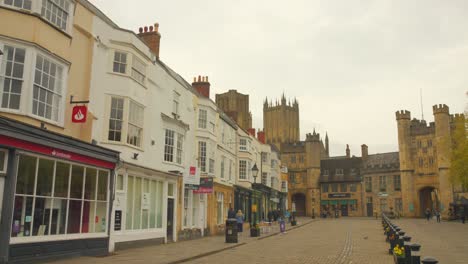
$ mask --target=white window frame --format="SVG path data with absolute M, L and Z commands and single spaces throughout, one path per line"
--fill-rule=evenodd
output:
M 8 112 L 32 117 L 32 118 L 51 124 L 62 127 L 64 126 L 65 110 L 65 98 L 67 94 L 68 84 L 68 78 L 69 64 L 53 54 L 51 54 L 41 48 L 5 39 L 0 37 L 0 49 L 3 50 L 5 45 L 11 46 L 15 48 L 26 49 L 23 73 L 23 82 L 21 90 L 20 107 L 19 109 L 0 108 L 0 112 Z M 57 105 L 57 120 L 50 119 L 34 114 L 33 113 L 33 95 L 36 72 L 36 63 L 38 55 L 59 66 L 63 69 L 60 84 L 61 82 L 60 99 Z M 0 56 L 0 61 L 2 61 L 5 55 Z M 0 71 L 4 70 L 0 62 Z M 3 90 L 3 82 L 1 86 Z
M 145 84 L 146 76 L 146 69 L 147 65 L 135 55 L 133 55 L 132 58 L 131 73 L 131 77 L 137 82 L 143 85 Z
M 214 174 L 215 170 L 215 159 L 211 158 L 209 160 L 209 168 L 208 173 L 210 174 Z
M 248 140 L 245 138 L 240 138 L 239 141 L 239 151 L 248 151 Z
M 61 7 L 54 2 L 56 0 L 48 0 L 44 3 L 51 2 L 55 6 L 59 6 L 56 10 L 59 8 L 63 12 L 67 12 L 66 24 L 65 28 L 62 28 L 62 24 L 58 25 L 56 22 L 57 14 L 55 14 L 55 24 L 52 15 L 49 19 L 46 14 L 42 13 L 43 6 L 43 2 L 39 0 L 31 0 L 31 9 L 24 8 L 24 0 L 23 1 L 22 7 L 18 7 L 14 5 L 14 0 L 12 0 L 12 4 L 4 3 L 9 0 L 0 0 L 0 5 L 10 8 L 19 10 L 31 13 L 36 14 L 43 19 L 47 21 L 52 26 L 56 29 L 64 32 L 71 35 L 72 28 L 74 17 L 75 1 L 71 0 L 64 0 L 68 3 L 68 7 Z M 46 7 L 44 7 L 44 11 L 47 12 Z
M 205 129 L 207 128 L 208 119 L 208 114 L 206 109 L 199 109 L 198 114 L 198 128 Z
M 4 157 L 3 161 L 0 161 L 1 162 L 3 162 L 3 170 L 0 170 L 0 174 L 5 174 L 7 170 L 8 164 L 8 150 L 6 149 L 0 149 L 0 152 L 4 153 Z M 0 206 L 1 208 L 1 204 Z
M 33 194 L 17 194 L 15 191 L 15 196 L 28 197 L 33 198 L 33 204 L 31 210 L 31 215 L 34 216 L 34 215 L 35 207 L 34 202 L 36 198 L 48 198 L 52 199 L 52 203 L 50 207 L 53 208 L 53 201 L 59 199 L 66 199 L 68 204 L 70 200 L 81 200 L 82 202 L 81 219 L 83 211 L 84 201 L 91 201 L 91 199 L 85 199 L 85 179 L 83 179 L 82 192 L 82 198 L 74 198 L 70 196 L 71 182 L 72 166 L 76 166 L 83 167 L 83 174 L 86 174 L 86 169 L 96 169 L 96 175 L 98 175 L 101 170 L 107 172 L 106 199 L 104 200 L 98 200 L 97 197 L 98 190 L 97 185 L 99 177 L 96 176 L 95 199 L 92 201 L 106 203 L 106 217 L 110 204 L 110 193 L 109 189 L 110 179 L 113 175 L 109 170 L 102 168 L 70 161 L 58 159 L 48 156 L 20 151 L 19 154 L 36 158 L 36 167 Z M 107 223 L 105 226 L 105 230 L 101 232 L 94 232 L 82 233 L 82 220 L 80 220 L 80 232 L 68 234 L 68 218 L 69 208 L 67 205 L 67 209 L 64 229 L 66 234 L 50 234 L 50 227 L 48 235 L 34 236 L 12 237 L 10 232 L 10 243 L 13 244 L 28 243 L 48 241 L 64 240 L 84 238 L 90 238 L 107 237 L 109 229 Z M 54 171 L 52 187 L 50 196 L 36 195 L 39 159 L 49 160 L 54 162 Z M 57 162 L 68 164 L 70 167 L 67 197 L 55 197 L 55 189 L 54 185 L 55 181 L 55 168 Z M 31 223 L 31 231 L 34 224 L 34 217 Z M 51 222 L 52 218 L 50 216 L 49 221 L 49 227 Z M 94 210 L 94 215 L 96 215 L 96 207 Z M 94 227 L 94 223 L 90 226 Z
M 243 159 L 239 160 L 239 180 L 248 180 L 248 175 L 247 160 L 241 160 Z
M 127 72 L 128 64 L 128 60 L 129 54 L 126 52 L 118 50 L 114 50 L 113 54 L 112 65 L 112 71 L 113 73 L 122 74 L 126 74 Z M 121 60 L 116 60 L 117 53 L 118 55 L 119 53 L 119 59 Z M 118 69 L 116 72 L 115 67 L 117 63 L 118 67 Z M 125 60 L 122 60 L 122 55 L 125 55 Z M 121 70 L 123 66 L 123 73 Z
M 219 192 L 217 194 L 217 223 L 218 225 L 223 224 L 224 220 L 224 193 L 220 192 Z
M 22 99 L 24 100 L 25 87 L 25 72 L 27 49 L 23 47 L 19 46 L 10 45 L 6 44 L 6 45 L 0 43 L 0 48 L 3 52 L 3 54 L 0 58 L 0 84 L 2 88 L 0 90 L 0 108 L 10 111 L 20 111 L 21 107 Z M 13 95 L 17 96 L 18 93 L 13 92 L 13 81 L 20 82 L 20 90 L 19 97 L 18 108 L 14 108 L 10 107 L 11 101 L 11 96 Z M 7 52 L 5 46 L 12 48 L 14 53 L 11 62 L 11 73 L 9 76 L 6 72 L 6 69 L 2 65 L 6 66 L 8 62 Z M 15 60 L 17 51 L 19 50 L 24 51 L 23 63 Z M 17 66 L 21 66 L 22 76 L 14 76 L 15 72 L 14 70 Z M 4 83 L 5 79 L 10 79 L 10 84 L 8 91 L 5 91 Z M 7 106 L 3 108 L 3 96 L 8 96 Z M 35 70 L 35 66 L 33 69 Z
M 200 169 L 200 171 L 206 173 L 207 171 L 207 142 L 205 141 L 198 141 L 198 166 Z
M 225 177 L 225 163 L 226 157 L 224 156 L 221 157 L 220 170 L 220 175 L 221 179 L 224 179 Z
M 121 142 L 122 140 L 124 128 L 125 106 L 125 98 L 116 96 L 111 96 L 110 99 L 110 107 L 108 128 L 107 139 L 108 141 L 117 142 Z M 120 134 L 120 139 L 115 141 L 116 137 L 116 133 L 119 132 Z M 116 108 L 113 108 L 112 102 L 115 98 L 116 102 Z M 111 130 L 110 125 L 111 127 L 111 122 L 115 122 L 114 129 Z M 115 110 L 116 114 L 116 116 L 112 117 L 112 111 Z M 118 119 L 118 115 L 119 110 L 121 113 L 121 119 Z M 113 134 L 113 139 L 110 139 L 110 135 L 111 131 Z M 120 130 L 117 130 L 118 124 L 120 121 Z M 119 105 L 119 102 L 121 102 L 122 106 L 120 109 Z
M 180 98 L 180 94 L 175 91 L 173 91 L 173 108 L 172 112 L 175 116 L 175 118 L 179 118 L 179 114 Z
M 130 145 L 132 145 L 136 147 L 140 147 L 142 146 L 144 126 L 144 106 L 132 100 L 129 100 L 128 124 L 126 125 L 128 126 L 127 131 L 127 138 L 126 143 Z M 135 139 L 135 141 L 129 137 L 131 133 L 130 133 L 132 129 L 130 128 L 136 129 L 138 135 Z M 136 119 L 132 120 L 132 115 Z M 136 112 L 132 112 L 132 110 L 134 111 Z
M 107 127 L 104 131 L 105 131 L 105 142 L 124 145 L 129 146 L 140 149 L 143 147 L 145 128 L 144 120 L 145 110 L 145 106 L 130 98 L 117 95 L 109 94 L 107 101 L 106 113 Z M 112 102 L 112 98 L 122 99 L 124 100 L 123 107 L 122 128 L 120 141 L 112 140 L 109 139 L 109 133 L 111 112 Z M 135 145 L 128 142 L 129 130 L 130 126 L 134 126 L 140 129 L 140 135 L 139 144 Z M 141 109 L 141 124 L 132 123 L 130 122 L 131 108 L 132 104 Z

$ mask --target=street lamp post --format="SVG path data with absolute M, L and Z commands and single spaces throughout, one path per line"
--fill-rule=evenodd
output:
M 251 236 L 258 236 L 256 226 L 256 218 L 257 204 L 252 204 L 253 223 L 251 226 Z M 254 178 L 254 185 L 256 182 L 256 178 L 259 170 L 258 169 L 255 163 L 254 165 L 251 169 L 253 178 Z M 256 203 L 256 198 L 253 194 L 252 199 L 253 197 L 252 201 Z M 253 234 L 252 230 L 255 229 L 254 233 Z

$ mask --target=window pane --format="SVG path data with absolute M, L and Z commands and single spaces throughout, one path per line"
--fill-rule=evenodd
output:
M 16 194 L 28 194 L 33 195 L 35 176 L 36 170 L 36 166 L 37 158 L 29 156 L 24 155 L 20 155 L 18 168 L 18 172 L 16 190 Z
M 156 193 L 156 188 L 157 182 L 155 181 L 151 181 L 150 192 L 151 201 L 150 204 L 150 209 L 149 211 L 150 215 L 150 219 L 149 228 L 155 228 L 156 226 L 156 217 L 155 213 L 156 207 L 156 198 L 157 200 Z
M 168 196 L 174 196 L 174 185 L 172 184 L 168 184 Z
M 54 168 L 54 160 L 39 159 L 39 163 L 37 179 L 36 195 L 41 196 L 51 196 L 53 178 Z
M 68 222 L 67 233 L 70 234 L 76 233 L 80 233 L 81 215 L 82 203 L 81 199 L 80 201 L 74 200 L 70 200 L 69 203 Z
M 67 211 L 67 200 L 63 199 L 54 199 L 53 204 L 53 208 L 48 208 L 49 214 L 52 209 L 52 216 L 50 232 L 51 235 L 56 234 L 65 234 L 65 226 Z
M 14 206 L 12 226 L 12 230 L 11 237 L 17 237 L 30 236 L 31 234 L 32 209 L 33 197 L 28 197 L 16 196 Z
M 77 198 L 81 199 L 82 198 L 83 190 L 83 180 L 84 168 L 81 166 L 72 165 L 71 185 L 70 194 L 70 198 Z
M 7 154 L 6 152 L 0 150 L 0 172 L 6 171 L 6 169 L 5 169 L 7 164 L 5 164 L 5 158 Z
M 142 179 L 137 177 L 136 176 L 135 183 L 135 192 L 134 211 L 134 222 L 133 229 L 140 229 L 141 227 L 141 222 L 140 224 L 141 218 L 141 208 L 142 194 L 141 185 Z
M 119 174 L 120 175 L 117 175 L 116 185 L 116 189 L 119 190 L 123 190 L 123 175 Z
M 68 164 L 60 162 L 56 162 L 56 168 L 54 197 L 68 197 L 69 176 L 70 172 L 70 164 Z
M 99 173 L 98 183 L 98 187 L 97 200 L 106 201 L 107 201 L 107 197 L 108 181 L 108 171 L 104 171 L 100 170 Z
M 132 229 L 133 211 L 133 196 L 134 192 L 133 190 L 134 186 L 133 181 L 134 183 L 134 177 L 132 176 L 128 176 L 127 191 L 126 211 L 126 228 L 127 230 L 131 230 Z
M 52 200 L 51 198 L 40 198 L 36 197 L 35 202 L 34 211 L 33 232 L 33 236 L 41 236 L 48 235 L 49 229 L 50 211 Z
M 157 201 L 156 199 L 157 207 L 157 228 L 162 228 L 162 221 L 163 195 L 163 184 L 162 182 L 158 182 L 157 187 Z
M 85 188 L 85 194 L 84 198 L 87 199 L 91 200 L 95 200 L 96 194 L 96 173 L 97 173 L 96 169 L 90 168 L 86 168 Z
M 96 202 L 96 215 L 95 228 L 94 232 L 104 232 L 106 231 L 107 221 L 106 217 L 107 215 L 107 203 L 105 202 Z
M 94 231 L 95 213 L 95 202 L 84 201 L 83 204 L 82 224 L 81 232 L 84 233 L 92 232 L 93 229 Z

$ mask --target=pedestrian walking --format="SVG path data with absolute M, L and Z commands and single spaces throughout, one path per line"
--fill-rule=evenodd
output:
M 244 215 L 243 214 L 241 210 L 238 210 L 237 215 L 236 213 L 237 226 L 238 232 L 243 232 Z
M 425 214 L 427 221 L 431 221 L 430 220 L 431 213 L 429 208 L 427 208 L 425 212 Z
M 438 224 L 439 223 L 441 222 L 441 218 L 439 210 L 436 210 L 435 213 Z

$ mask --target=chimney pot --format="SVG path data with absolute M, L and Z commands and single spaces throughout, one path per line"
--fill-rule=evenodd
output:
M 208 76 L 206 76 L 206 80 L 208 83 Z
M 154 26 L 155 32 L 158 32 L 159 24 L 160 23 L 155 23 Z
M 143 33 L 143 28 L 141 26 L 139 29 L 139 33 Z
M 156 59 L 157 57 L 159 60 L 160 42 L 161 36 L 157 31 L 157 22 L 154 27 L 152 26 L 147 27 L 149 26 L 140 27 L 139 30 L 139 36 L 145 43 L 150 49 L 152 53 L 156 55 Z
M 144 32 L 147 33 L 148 31 L 148 27 L 146 25 L 144 28 Z
M 154 31 L 153 30 L 153 26 L 150 26 L 149 29 L 150 32 Z

